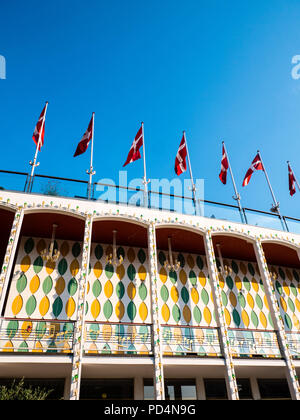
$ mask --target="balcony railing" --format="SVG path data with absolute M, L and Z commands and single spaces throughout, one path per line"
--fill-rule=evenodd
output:
M 213 218 L 235 222 L 243 223 L 247 222 L 248 224 L 267 228 L 287 231 L 300 234 L 300 219 L 269 212 L 246 208 L 240 208 L 234 205 L 199 199 L 200 207 L 199 215 L 209 218 Z M 79 199 L 87 199 L 88 182 L 85 180 L 74 179 L 36 174 L 30 186 L 30 193 L 42 194 L 50 196 L 71 197 Z M 136 206 L 143 206 L 143 189 L 138 187 L 134 188 L 131 187 L 98 182 L 94 182 L 92 186 L 92 193 L 91 200 L 95 201 Z M 196 214 L 196 207 L 192 196 L 187 196 L 174 194 L 170 194 L 159 191 L 154 191 L 150 189 L 148 192 L 148 208 L 169 211 L 186 214 Z M 5 190 L 26 192 L 28 188 L 29 174 L 24 172 L 20 172 L 0 170 L 0 189 Z
M 212 357 L 222 357 L 219 339 L 219 333 L 217 328 L 187 327 L 162 325 L 162 349 L 164 356 L 189 356 Z
M 240 357 L 238 358 L 249 357 L 282 358 L 281 354 L 280 349 L 278 344 L 276 332 L 272 331 L 246 330 L 231 329 L 228 332 L 229 343 L 234 357 Z
M 70 321 L 44 320 L 37 320 L 12 318 L 10 319 L 4 318 L 0 320 L 0 352 L 46 353 L 73 353 L 73 343 L 74 323 Z
M 0 318 L 0 353 L 8 352 L 19 353 L 73 354 L 74 322 L 69 321 L 20 319 L 16 318 Z M 85 322 L 84 347 L 85 355 L 90 356 L 94 355 L 103 356 L 107 355 L 114 356 L 120 355 L 131 356 L 153 356 L 153 330 L 151 324 L 94 322 Z M 222 357 L 218 328 L 205 328 L 194 326 L 162 325 L 162 351 L 164 356 Z M 228 329 L 228 338 L 233 357 L 240 358 L 282 358 L 275 331 L 236 329 Z M 292 332 L 287 332 L 287 341 L 292 356 L 295 360 L 300 358 L 300 333 Z
M 84 351 L 86 355 L 149 355 L 153 355 L 152 336 L 152 326 L 149 324 L 118 323 L 114 324 L 112 323 L 86 322 L 85 334 Z

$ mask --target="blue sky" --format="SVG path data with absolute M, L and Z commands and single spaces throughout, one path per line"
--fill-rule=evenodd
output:
M 45 144 L 40 155 L 37 173 L 83 179 L 87 179 L 86 170 L 89 166 L 89 153 L 73 159 L 74 151 L 95 111 L 94 167 L 97 173 L 95 179 L 110 178 L 118 182 L 118 176 L 140 123 L 144 120 L 148 177 L 173 179 L 174 175 L 174 162 L 182 131 L 186 130 L 194 177 L 205 179 L 205 199 L 233 204 L 230 177 L 225 187 L 219 181 L 221 141 L 225 141 L 243 205 L 269 211 L 272 199 L 262 172 L 255 173 L 247 187 L 241 186 L 245 174 L 258 148 L 261 152 L 275 193 L 283 214 L 299 217 L 300 191 L 292 199 L 289 195 L 286 160 L 290 160 L 296 174 L 300 180 L 300 81 L 292 78 L 292 57 L 300 53 L 300 2 L 296 0 L 162 0 L 88 0 L 20 1 L 2 3 L 0 21 L 0 54 L 6 59 L 6 80 L 0 80 L 0 132 L 2 147 L 0 169 L 27 172 L 35 149 L 31 138 L 34 127 L 46 100 L 49 104 L 46 123 Z M 141 160 L 127 167 L 129 179 L 143 176 L 143 164 Z M 5 180 L 0 177 L 0 184 L 5 186 Z

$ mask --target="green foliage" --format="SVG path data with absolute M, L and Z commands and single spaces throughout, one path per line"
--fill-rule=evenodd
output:
M 0 400 L 45 400 L 52 391 L 53 390 L 47 390 L 44 388 L 37 387 L 33 388 L 32 386 L 26 386 L 24 383 L 24 378 L 23 378 L 17 382 L 14 380 L 10 387 L 4 386 L 0 386 Z

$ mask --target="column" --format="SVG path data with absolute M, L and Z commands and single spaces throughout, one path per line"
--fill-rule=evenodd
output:
M 234 367 L 230 347 L 227 328 L 225 320 L 224 311 L 220 294 L 220 288 L 218 278 L 218 273 L 215 256 L 211 235 L 210 231 L 207 231 L 204 236 L 204 240 L 207 262 L 212 289 L 217 320 L 220 333 L 220 343 L 224 357 L 226 372 L 225 378 L 226 382 L 228 397 L 231 400 L 238 400 L 239 398 L 237 385 Z
M 86 291 L 88 278 L 90 255 L 92 224 L 93 220 L 91 215 L 86 216 L 83 245 L 82 256 L 81 273 L 78 293 L 77 308 L 77 317 L 74 331 L 73 348 L 73 354 L 71 378 L 70 391 L 70 400 L 79 400 L 82 365 L 83 350 L 85 333 L 85 318 L 86 296 Z
M 0 275 L 0 314 L 2 311 L 5 299 L 6 292 L 8 285 L 12 269 L 13 269 L 13 264 L 18 242 L 20 235 L 24 214 L 23 208 L 19 207 L 16 211 L 11 230 L 6 251 L 3 262 L 2 269 Z
M 165 400 L 163 365 L 162 357 L 161 334 L 159 315 L 158 299 L 157 280 L 157 259 L 156 236 L 154 221 L 148 228 L 148 244 L 149 266 L 150 276 L 151 298 L 152 313 L 153 339 L 154 367 L 154 392 L 156 400 Z
M 260 238 L 257 238 L 254 245 L 255 252 L 267 299 L 274 327 L 277 331 L 278 340 L 281 351 L 286 363 L 286 371 L 287 379 L 292 399 L 296 400 L 300 400 L 300 390 L 298 378 L 290 351 L 285 332 L 284 323 L 283 319 L 282 319 L 272 283 L 266 260 Z

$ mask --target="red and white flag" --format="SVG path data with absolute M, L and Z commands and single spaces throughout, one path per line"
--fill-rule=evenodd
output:
M 34 142 L 38 147 L 39 151 L 40 151 L 44 143 L 45 125 L 45 119 L 48 102 L 46 102 L 46 104 L 41 113 L 38 121 L 34 130 L 34 132 L 32 138 Z
M 296 192 L 296 179 L 294 174 L 289 164 L 288 165 L 288 169 L 289 187 L 290 195 L 293 196 Z
M 128 164 L 133 162 L 141 158 L 140 150 L 138 150 L 142 147 L 143 143 L 143 126 L 141 126 L 136 135 L 128 154 L 126 161 L 123 166 L 124 167 Z
M 250 180 L 252 175 L 255 170 L 264 170 L 259 153 L 257 153 L 257 154 L 253 160 L 251 165 L 246 174 L 244 178 L 242 186 L 247 186 Z
M 226 184 L 227 176 L 227 172 L 229 165 L 227 156 L 224 144 L 223 143 L 222 152 L 221 169 L 219 176 L 220 179 L 223 184 Z
M 185 135 L 184 133 L 181 142 L 179 146 L 175 160 L 175 172 L 178 176 L 182 173 L 186 171 L 187 167 L 186 161 L 187 153 L 187 149 L 186 144 Z
M 75 157 L 82 154 L 86 151 L 93 136 L 94 116 L 94 112 L 93 114 L 89 124 L 88 128 L 84 134 L 81 140 L 78 144 L 75 152 L 73 157 Z

